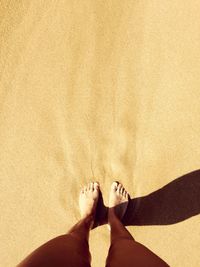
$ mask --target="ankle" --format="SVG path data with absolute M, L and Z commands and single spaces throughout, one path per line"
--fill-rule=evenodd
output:
M 119 220 L 119 219 L 116 214 L 114 207 L 110 208 L 108 210 L 108 223 L 111 224 L 112 222 L 117 220 L 118 222 Z
M 92 215 L 88 215 L 82 218 L 81 219 L 82 223 L 83 221 L 86 226 L 87 228 L 88 226 L 90 230 L 91 229 L 94 223 L 94 216 Z

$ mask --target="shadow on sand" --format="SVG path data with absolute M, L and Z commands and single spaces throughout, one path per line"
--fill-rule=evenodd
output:
M 174 224 L 182 221 L 187 219 L 200 213 L 200 170 L 197 170 L 182 176 L 174 180 L 168 184 L 158 190 L 153 192 L 148 195 L 141 197 L 130 199 L 126 213 L 124 216 L 122 221 L 124 225 L 128 226 L 131 225 L 165 225 Z M 108 207 L 105 206 L 103 202 L 102 194 L 100 193 L 99 201 L 98 202 L 95 223 L 93 228 L 107 223 L 107 217 Z

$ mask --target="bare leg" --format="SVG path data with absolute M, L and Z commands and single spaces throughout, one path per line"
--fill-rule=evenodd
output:
M 96 181 L 95 183 L 91 182 L 81 190 L 79 198 L 79 204 L 81 216 L 82 219 L 76 224 L 68 231 L 68 234 L 79 237 L 81 233 L 81 238 L 88 242 L 89 237 L 89 233 L 92 228 L 94 221 L 99 194 L 99 185 Z
M 128 267 L 163 267 L 169 266 L 165 262 L 156 255 L 146 247 L 139 243 L 135 241 L 124 225 L 120 222 L 126 210 L 128 204 L 129 196 L 128 194 L 122 185 L 114 182 L 111 187 L 110 195 L 109 204 L 108 218 L 109 228 L 111 232 L 111 243 L 108 255 L 106 262 L 106 267 L 121 267 L 119 266 Z
M 79 203 L 81 215 L 81 220 L 77 223 L 69 230 L 67 234 L 59 236 L 51 240 L 44 244 L 33 252 L 18 265 L 18 267 L 63 267 L 69 266 L 86 267 L 90 267 L 91 259 L 88 242 L 90 230 L 94 222 L 94 218 L 99 194 L 99 185 L 96 183 L 91 183 L 85 187 L 81 191 L 79 199 Z
M 117 239 L 122 238 L 131 239 L 129 240 L 134 240 L 132 236 L 124 226 L 121 221 L 125 213 L 127 208 L 129 195 L 128 194 L 120 183 L 114 182 L 111 186 L 110 198 L 109 201 L 108 222 L 108 228 L 110 229 L 111 233 L 110 238 L 111 236 L 111 245 Z

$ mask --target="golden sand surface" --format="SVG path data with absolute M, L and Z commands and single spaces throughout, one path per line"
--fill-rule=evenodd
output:
M 48 240 L 64 233 L 79 219 L 78 198 L 80 187 L 92 180 L 99 181 L 106 206 L 108 202 L 109 188 L 113 180 L 121 181 L 130 193 L 132 198 L 144 197 L 170 183 L 183 175 L 199 169 L 200 148 L 200 2 L 195 0 L 189 1 L 176 0 L 172 1 L 154 0 L 150 1 L 88 0 L 84 1 L 62 0 L 35 1 L 25 0 L 13 1 L 1 0 L 0 5 L 0 193 L 1 197 L 0 206 L 1 217 L 0 222 L 0 266 L 5 267 L 14 266 L 36 248 Z M 199 267 L 200 222 L 198 213 L 187 215 L 186 219 L 170 223 L 164 218 L 160 224 L 151 218 L 153 213 L 150 208 L 147 213 L 151 222 L 126 226 L 135 239 L 148 247 L 173 267 Z M 90 242 L 93 267 L 104 267 L 109 246 L 109 233 L 105 224 L 91 231 Z M 189 211 L 188 199 L 182 199 L 183 212 Z M 172 206 L 176 204 L 176 194 L 173 194 Z M 153 204 L 160 206 L 162 200 Z M 180 191 L 175 191 L 180 200 Z M 177 215 L 168 213 L 164 217 Z M 188 197 L 192 198 L 191 191 Z

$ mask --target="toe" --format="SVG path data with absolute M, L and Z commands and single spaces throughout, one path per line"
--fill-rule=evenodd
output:
M 94 185 L 94 190 L 98 190 L 99 188 L 99 183 L 98 182 L 94 182 L 93 187 Z
M 117 191 L 119 195 L 121 191 L 122 184 L 119 184 L 117 188 Z
M 80 194 L 83 194 L 84 193 L 84 189 L 83 188 L 80 190 Z
M 112 190 L 116 191 L 118 186 L 118 181 L 117 183 L 116 181 L 112 183 L 111 188 Z
M 90 183 L 88 183 L 87 186 L 87 191 L 91 190 L 90 189 Z
M 93 191 L 94 189 L 94 183 L 92 181 L 90 184 L 90 190 Z
M 124 189 L 125 190 L 123 186 L 120 188 L 120 192 L 123 196 Z
M 87 190 L 87 186 L 84 186 L 84 189 L 83 189 L 85 193 Z
M 123 193 L 122 193 L 125 198 L 126 196 L 126 191 L 127 190 L 123 189 Z

